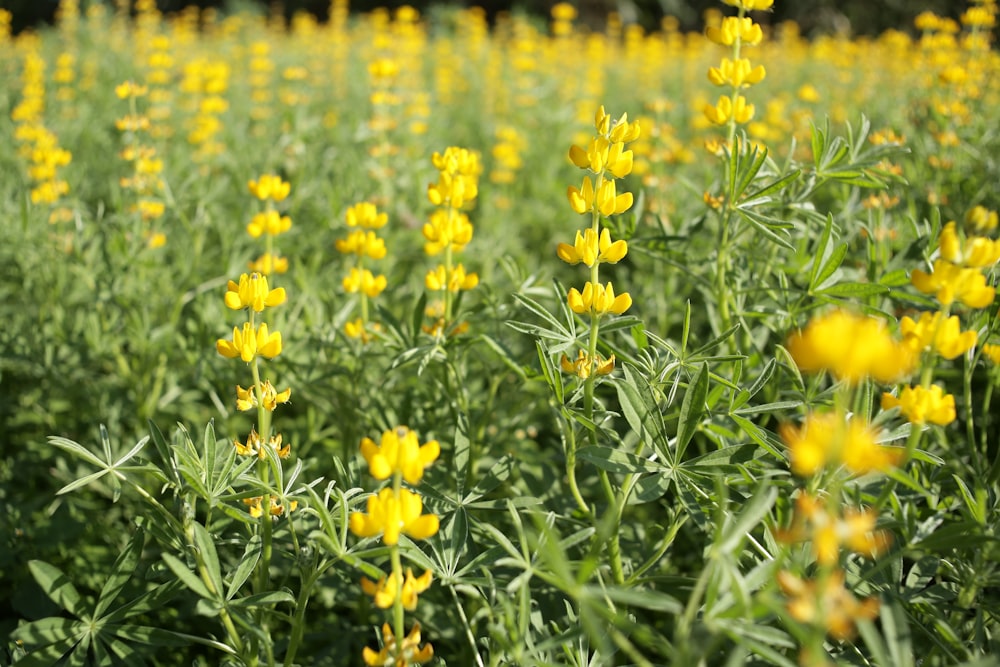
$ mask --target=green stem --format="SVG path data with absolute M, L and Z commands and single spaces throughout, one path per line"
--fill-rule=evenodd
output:
M 292 622 L 291 634 L 283 663 L 284 667 L 291 667 L 294 663 L 294 658 L 304 633 L 305 623 L 304 617 L 311 592 L 319 577 L 318 568 L 313 567 L 308 574 L 303 574 L 301 578 L 301 585 Z

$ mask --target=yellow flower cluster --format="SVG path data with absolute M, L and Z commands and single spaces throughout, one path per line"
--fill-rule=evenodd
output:
M 434 656 L 431 644 L 420 647 L 420 627 L 417 623 L 403 641 L 397 644 L 395 637 L 403 635 L 403 610 L 412 611 L 416 609 L 419 594 L 428 589 L 433 578 L 430 570 L 416 578 L 408 567 L 404 575 L 398 549 L 399 538 L 402 533 L 413 539 L 428 539 L 439 531 L 439 518 L 434 514 L 422 514 L 422 499 L 418 493 L 402 486 L 403 481 L 414 486 L 420 483 L 425 469 L 436 461 L 440 453 L 439 441 L 432 440 L 421 445 L 415 432 L 403 426 L 382 432 L 379 444 L 369 438 L 362 439 L 360 450 L 369 466 L 369 472 L 377 480 L 391 479 L 391 484 L 368 498 L 366 513 L 354 512 L 349 516 L 349 528 L 356 536 L 364 538 L 380 536 L 391 551 L 392 572 L 375 582 L 365 577 L 361 582 L 362 590 L 372 597 L 377 607 L 384 609 L 394 608 L 395 632 L 389 624 L 383 625 L 383 647 L 379 652 L 366 647 L 363 652 L 364 663 L 369 666 L 400 665 L 404 667 L 429 661 Z
M 595 114 L 594 125 L 596 132 L 585 148 L 574 144 L 569 151 L 569 158 L 576 167 L 587 171 L 580 188 L 571 185 L 567 193 L 571 209 L 580 214 L 591 214 L 591 225 L 577 232 L 573 246 L 562 242 L 557 247 L 557 256 L 569 265 L 584 264 L 589 270 L 589 279 L 581 291 L 574 287 L 567 292 L 567 303 L 573 312 L 591 318 L 591 338 L 587 351 L 580 350 L 574 362 L 564 355 L 561 359 L 562 371 L 587 379 L 594 375 L 609 375 L 614 367 L 614 355 L 604 360 L 596 351 L 599 320 L 607 314 L 620 315 L 630 308 L 632 301 L 628 293 L 616 294 L 612 283 L 601 284 L 599 270 L 601 263 L 615 264 L 627 256 L 628 246 L 625 240 L 612 241 L 610 229 L 601 226 L 601 218 L 625 212 L 633 205 L 632 193 L 617 193 L 615 181 L 632 173 L 633 153 L 624 146 L 638 139 L 641 131 L 638 123 L 629 123 L 626 114 L 614 122 L 602 105 Z
M 763 31 L 746 12 L 770 9 L 774 0 L 724 0 L 725 4 L 738 8 L 738 15 L 723 18 L 720 25 L 707 27 L 706 38 L 717 44 L 731 48 L 731 57 L 724 57 L 717 67 L 711 67 L 708 72 L 708 79 L 714 85 L 728 89 L 728 93 L 722 94 L 714 105 L 706 104 L 703 108 L 704 116 L 713 124 L 719 126 L 729 125 L 729 139 L 732 144 L 736 126 L 751 122 L 755 113 L 755 107 L 746 100 L 740 91 L 762 81 L 767 73 L 762 65 L 753 65 L 749 59 L 742 57 L 742 47 L 759 45 L 763 39 Z
M 21 74 L 21 100 L 11 111 L 11 119 L 15 124 L 14 136 L 19 145 L 19 154 L 29 163 L 28 174 L 32 184 L 30 198 L 33 204 L 55 204 L 69 192 L 69 185 L 60 175 L 60 170 L 70 163 L 72 156 L 70 152 L 60 147 L 57 136 L 44 126 L 45 96 L 45 62 L 39 52 L 40 44 L 36 38 L 25 41 L 26 46 Z
M 131 174 L 121 178 L 119 182 L 121 187 L 134 193 L 138 200 L 129 210 L 138 213 L 143 222 L 159 219 L 165 212 L 165 204 L 162 198 L 164 184 L 161 175 L 163 168 L 163 161 L 158 157 L 156 148 L 147 141 L 142 139 L 143 134 L 151 132 L 152 127 L 148 116 L 138 113 L 138 99 L 148 95 L 148 87 L 129 80 L 120 84 L 115 87 L 115 95 L 122 100 L 127 100 L 129 107 L 127 115 L 116 120 L 116 127 L 123 133 L 124 147 L 119 156 L 131 166 Z M 165 235 L 161 232 L 146 231 L 150 247 L 161 247 L 166 241 Z
M 226 61 L 199 58 L 187 63 L 184 67 L 179 89 L 188 96 L 185 101 L 187 109 L 194 113 L 189 122 L 187 139 L 190 144 L 196 148 L 195 158 L 203 161 L 224 152 L 225 147 L 218 137 L 223 128 L 222 115 L 228 111 L 229 104 L 224 95 L 227 91 L 231 67 Z
M 993 303 L 996 289 L 987 285 L 981 269 L 994 265 L 1000 258 L 1000 242 L 975 235 L 960 237 L 955 222 L 949 222 L 941 233 L 938 258 L 934 262 L 931 274 L 916 268 L 911 275 L 911 281 L 914 287 L 926 294 L 932 295 L 946 308 L 957 300 L 969 308 L 982 309 Z
M 471 205 L 478 195 L 478 177 L 482 170 L 478 153 L 454 146 L 446 149 L 444 153 L 434 152 L 431 162 L 438 171 L 438 181 L 428 186 L 427 194 L 431 203 L 437 207 L 421 230 L 426 241 L 424 248 L 426 254 L 432 256 L 443 253 L 443 262 L 429 271 L 425 277 L 425 286 L 430 292 L 444 291 L 444 312 L 431 327 L 424 329 L 433 335 L 439 335 L 452 325 L 454 302 L 458 292 L 474 289 L 480 281 L 476 273 L 466 271 L 462 263 L 455 261 L 455 254 L 462 251 L 472 238 L 473 226 L 462 209 Z
M 254 215 L 246 228 L 248 234 L 254 238 L 265 237 L 266 251 L 248 265 L 251 271 L 266 275 L 286 273 L 288 267 L 288 259 L 277 254 L 274 248 L 274 237 L 288 231 L 293 223 L 288 216 L 281 215 L 275 207 L 276 203 L 283 202 L 290 194 L 291 186 L 278 175 L 266 174 L 255 180 L 248 181 L 248 189 L 253 197 L 265 203 L 264 210 Z
M 345 332 L 348 336 L 366 342 L 370 341 L 373 331 L 378 331 L 378 324 L 369 323 L 369 300 L 378 297 L 387 286 L 387 278 L 381 274 L 376 276 L 365 265 L 366 258 L 376 260 L 384 258 L 387 252 L 384 240 L 373 231 L 379 229 L 388 222 L 388 214 L 379 212 L 374 203 L 363 202 L 350 207 L 346 213 L 346 223 L 352 230 L 347 237 L 336 241 L 335 246 L 339 253 L 356 256 L 355 264 L 351 267 L 341 283 L 345 291 L 352 294 L 359 294 L 361 312 L 360 317 L 346 323 Z

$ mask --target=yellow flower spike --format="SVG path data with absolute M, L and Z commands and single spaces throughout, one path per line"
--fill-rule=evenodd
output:
M 286 232 L 291 228 L 291 219 L 287 216 L 281 216 L 276 210 L 267 210 L 254 215 L 247 227 L 247 231 L 250 236 L 254 238 L 258 238 L 265 234 L 273 236 Z
M 950 360 L 955 358 L 971 349 L 976 343 L 978 336 L 975 330 L 961 331 L 959 318 L 953 315 L 943 320 L 940 312 L 923 312 L 917 322 L 905 315 L 900 322 L 900 329 L 904 342 L 919 352 L 932 349 L 944 358 Z
M 252 180 L 248 181 L 248 189 L 253 196 L 263 201 L 269 199 L 276 202 L 283 201 L 290 193 L 290 183 L 283 181 L 280 176 L 269 174 L 260 176 L 257 180 Z
M 933 385 L 927 388 L 920 386 L 911 387 L 907 386 L 902 389 L 898 397 L 888 393 L 882 394 L 881 405 L 883 411 L 898 407 L 902 415 L 912 424 L 923 424 L 928 422 L 939 425 L 947 425 L 956 419 L 956 413 L 954 396 L 950 394 L 945 394 L 940 386 Z
M 915 365 L 918 356 L 911 346 L 893 339 L 884 323 L 880 320 L 838 309 L 813 318 L 805 328 L 790 335 L 786 346 L 796 364 L 804 372 L 830 371 L 836 379 L 856 384 L 868 376 L 884 383 L 891 383 L 909 374 Z
M 224 300 L 227 307 L 234 310 L 240 310 L 246 308 L 251 308 L 256 312 L 262 312 L 265 307 L 272 307 L 285 303 L 286 295 L 284 288 L 269 289 L 267 278 L 260 274 L 254 273 L 252 274 L 242 274 L 238 284 L 232 280 L 228 281 L 227 290 Z
M 388 220 L 388 213 L 379 213 L 375 204 L 368 202 L 361 202 L 349 208 L 345 214 L 346 222 L 349 227 L 359 227 L 367 229 L 377 229 L 386 225 Z
M 280 257 L 266 252 L 255 260 L 248 263 L 248 268 L 253 272 L 259 273 L 263 275 L 282 274 L 288 271 L 288 262 L 287 258 Z
M 413 485 L 418 484 L 422 478 L 424 469 L 436 461 L 440 453 L 440 446 L 437 440 L 432 440 L 420 446 L 416 433 L 404 426 L 400 426 L 395 429 L 383 432 L 379 445 L 367 437 L 362 440 L 360 447 L 363 456 L 369 465 L 370 474 L 377 480 L 384 480 L 399 471 L 402 475 L 404 480 Z
M 407 568 L 403 582 L 401 587 L 395 573 L 384 576 L 376 583 L 365 577 L 361 578 L 361 585 L 363 592 L 373 597 L 376 606 L 382 609 L 389 609 L 399 596 L 404 608 L 409 611 L 415 610 L 418 602 L 418 595 L 428 589 L 432 581 L 432 574 L 429 570 L 419 577 L 414 577 L 411 567 Z
M 810 624 L 821 622 L 827 633 L 836 640 L 844 640 L 852 638 L 856 632 L 856 621 L 860 619 L 871 620 L 877 617 L 879 608 L 879 600 L 873 597 L 859 601 L 844 586 L 844 572 L 838 569 L 821 581 L 805 581 L 787 571 L 780 571 L 777 576 L 777 581 L 784 595 L 788 598 L 787 609 L 792 618 L 801 623 Z M 816 591 L 821 582 L 824 587 L 821 591 Z
M 389 624 L 385 623 L 382 627 L 383 641 L 383 648 L 379 651 L 375 651 L 367 647 L 363 648 L 363 659 L 366 667 L 406 667 L 410 665 L 423 664 L 430 661 L 434 654 L 432 645 L 428 643 L 424 647 L 419 646 L 421 639 L 420 624 L 416 623 L 397 650 L 396 639 Z
M 962 240 L 958 235 L 956 223 L 952 221 L 946 224 L 941 234 L 939 247 L 940 257 L 954 264 L 971 268 L 981 268 L 993 265 L 1000 259 L 1000 243 L 980 236 L 975 236 Z
M 349 293 L 354 293 L 361 292 L 371 298 L 375 298 L 384 291 L 387 285 L 387 278 L 383 275 L 375 276 L 370 270 L 353 267 L 349 270 L 348 275 L 343 279 L 342 284 L 345 291 Z
M 984 308 L 992 304 L 995 296 L 995 288 L 986 286 L 985 276 L 977 269 L 960 267 L 942 258 L 934 261 L 932 273 L 929 274 L 919 269 L 914 269 L 911 275 L 911 284 L 924 294 L 933 294 L 942 305 L 948 306 L 957 299 L 968 307 L 978 309 Z
M 433 514 L 422 514 L 422 500 L 419 495 L 405 488 L 400 488 L 398 497 L 392 487 L 382 488 L 378 494 L 369 497 L 367 503 L 367 513 L 352 512 L 349 519 L 349 527 L 352 533 L 361 538 L 382 535 L 385 545 L 397 545 L 401 532 L 413 539 L 426 539 L 437 533 L 439 528 L 439 518 Z
M 828 465 L 844 465 L 851 473 L 859 475 L 874 471 L 884 471 L 898 462 L 903 454 L 901 449 L 884 447 L 876 443 L 877 432 L 862 419 L 854 417 L 848 419 L 835 412 L 809 414 L 800 428 L 786 423 L 779 427 L 779 434 L 789 449 L 791 470 L 802 478 L 812 476 Z
M 280 354 L 282 347 L 281 332 L 270 333 L 266 323 L 262 323 L 255 332 L 249 323 L 244 323 L 242 329 L 234 327 L 232 341 L 221 339 L 217 341 L 217 351 L 226 358 L 234 358 L 239 357 L 245 362 L 250 363 L 258 354 L 268 358 L 272 358 Z
M 606 113 L 603 105 L 601 105 L 595 113 L 595 122 L 594 124 L 597 134 L 602 135 L 609 134 L 611 119 L 610 115 Z
M 779 542 L 786 543 L 811 542 L 817 562 L 826 566 L 835 565 L 839 560 L 842 544 L 855 552 L 872 558 L 887 550 L 892 541 L 889 531 L 876 529 L 877 515 L 873 510 L 846 509 L 842 517 L 829 512 L 823 500 L 803 491 L 795 498 L 795 508 L 791 528 L 776 530 L 775 537 Z

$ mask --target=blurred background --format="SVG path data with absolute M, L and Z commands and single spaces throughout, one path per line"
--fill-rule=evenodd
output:
M 888 29 L 913 31 L 913 18 L 924 10 L 956 19 L 968 3 L 955 0 L 777 0 L 770 15 L 759 14 L 758 21 L 765 22 L 797 21 L 804 34 L 878 35 Z M 616 10 L 627 23 L 637 22 L 648 29 L 655 29 L 661 18 L 668 15 L 678 19 L 683 30 L 699 30 L 702 26 L 701 16 L 706 9 L 722 7 L 720 0 L 580 0 L 574 3 L 580 14 L 580 22 L 599 29 L 608 13 Z M 452 3 L 392 0 L 351 0 L 351 11 L 364 12 L 380 6 L 392 8 L 405 4 L 413 6 L 425 14 L 431 6 L 481 6 L 492 19 L 498 12 L 519 11 L 543 18 L 547 17 L 554 0 L 482 0 L 478 2 Z M 159 0 L 158 5 L 162 12 L 177 12 L 186 6 L 215 7 L 225 10 L 256 7 L 261 11 L 279 11 L 289 17 L 300 11 L 312 13 L 324 21 L 330 4 L 328 0 L 285 0 L 279 3 L 268 0 Z M 13 27 L 15 32 L 52 21 L 59 0 L 0 0 L 0 7 L 11 11 L 14 16 Z M 85 7 L 99 0 L 82 0 L 81 7 Z

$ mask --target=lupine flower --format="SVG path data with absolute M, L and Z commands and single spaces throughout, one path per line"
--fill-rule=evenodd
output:
M 821 624 L 830 636 L 839 640 L 851 639 L 856 631 L 856 619 L 872 620 L 878 615 L 879 603 L 877 599 L 872 597 L 860 601 L 844 587 L 844 573 L 840 570 L 836 570 L 823 580 L 824 588 L 817 594 L 818 581 L 806 581 L 786 571 L 778 572 L 777 579 L 783 593 L 789 598 L 787 608 L 790 615 L 799 623 Z
M 985 277 L 978 269 L 960 267 L 944 259 L 939 259 L 934 262 L 933 271 L 929 274 L 919 269 L 914 269 L 911 275 L 911 284 L 924 294 L 933 294 L 941 304 L 947 306 L 957 300 L 969 307 L 978 309 L 987 307 L 993 302 L 995 295 L 995 288 L 986 285 Z
M 263 275 L 282 274 L 286 272 L 288 268 L 288 262 L 287 258 L 277 256 L 270 253 L 265 253 L 255 260 L 248 263 L 248 268 L 252 271 Z
M 466 274 L 462 264 L 456 264 L 448 276 L 445 266 L 440 265 L 428 272 L 425 278 L 425 285 L 428 290 L 433 291 L 447 290 L 453 292 L 474 289 L 478 284 L 478 275 L 474 273 Z
M 349 528 L 356 536 L 364 538 L 382 535 L 385 545 L 397 545 L 401 532 L 414 539 L 427 539 L 438 532 L 439 518 L 433 514 L 422 514 L 422 500 L 419 495 L 405 488 L 400 488 L 398 497 L 393 488 L 382 488 L 379 494 L 368 497 L 366 514 L 357 512 L 351 514 L 349 520 Z
M 719 67 L 710 67 L 708 74 L 709 81 L 715 85 L 721 86 L 726 85 L 736 88 L 742 88 L 758 83 L 763 80 L 766 74 L 765 68 L 761 65 L 753 67 L 749 59 L 741 58 L 733 61 L 728 58 L 723 58 Z
M 262 312 L 265 307 L 272 307 L 282 304 L 286 299 L 286 294 L 284 288 L 269 289 L 266 276 L 256 273 L 248 275 L 244 273 L 241 276 L 238 284 L 232 280 L 228 281 L 225 297 L 225 303 L 228 308 L 235 310 L 240 310 L 246 308 L 251 308 L 256 312 Z
M 560 366 L 564 373 L 576 375 L 581 379 L 585 380 L 595 373 L 598 375 L 608 375 L 613 372 L 616 360 L 614 353 L 606 360 L 602 359 L 599 355 L 595 355 L 595 358 L 591 358 L 587 352 L 581 349 L 578 352 L 577 360 L 572 361 L 564 355 L 560 358 Z
M 242 456 L 256 456 L 262 460 L 267 457 L 266 450 L 261 440 L 259 435 L 254 428 L 250 433 L 245 444 L 235 439 L 233 443 L 238 454 Z M 274 451 L 279 458 L 284 459 L 290 455 L 290 444 L 282 444 L 283 439 L 281 434 L 275 434 L 269 438 L 267 446 L 274 450 Z
M 438 254 L 450 246 L 453 252 L 460 252 L 471 241 L 473 234 L 473 228 L 466 214 L 450 214 L 445 209 L 438 209 L 431 214 L 430 221 L 423 226 L 422 231 L 423 235 L 428 242 L 424 246 L 425 254 L 432 256 Z
M 361 443 L 361 452 L 368 464 L 370 473 L 376 480 L 384 480 L 397 472 L 401 473 L 404 480 L 410 484 L 418 484 L 422 478 L 423 471 L 437 459 L 440 453 L 440 446 L 437 440 L 432 440 L 420 446 L 416 433 L 403 426 L 384 431 L 378 445 L 366 436 Z
M 342 285 L 345 291 L 349 293 L 354 293 L 361 292 L 371 298 L 375 298 L 384 291 L 387 285 L 387 278 L 383 275 L 375 276 L 370 270 L 352 267 L 342 281 Z
M 706 29 L 706 37 L 715 43 L 725 46 L 732 46 L 739 39 L 742 44 L 749 45 L 759 44 L 763 38 L 762 28 L 749 17 L 738 18 L 734 16 L 724 17 L 720 27 L 711 26 Z
M 734 7 L 741 8 L 747 11 L 767 10 L 771 8 L 775 0 L 722 0 L 724 4 Z
M 737 95 L 734 102 L 731 97 L 724 95 L 719 97 L 716 105 L 705 105 L 703 112 L 710 122 L 717 125 L 726 125 L 731 119 L 740 125 L 748 122 L 754 117 L 755 109 L 754 104 L 748 104 L 745 97 L 741 95 Z
M 253 518 L 260 518 L 263 514 L 263 496 L 243 499 L 243 501 L 248 507 L 248 511 Z M 270 496 L 270 514 L 273 516 L 282 516 L 285 511 L 285 506 L 283 506 L 278 498 Z M 289 504 L 288 509 L 289 513 L 297 508 L 297 501 L 292 500 Z
M 257 180 L 252 180 L 248 181 L 248 189 L 253 196 L 263 201 L 269 199 L 276 202 L 283 201 L 290 194 L 290 183 L 283 181 L 280 176 L 269 174 L 260 176 Z
M 568 305 L 575 312 L 579 314 L 590 313 L 598 317 L 610 313 L 619 315 L 625 312 L 632 304 L 631 296 L 626 292 L 616 296 L 611 281 L 606 286 L 588 281 L 582 293 L 575 288 L 570 289 L 568 295 Z
M 387 253 L 384 239 L 376 235 L 374 231 L 354 230 L 344 239 L 338 239 L 335 243 L 336 249 L 343 254 L 355 254 L 359 256 L 365 256 L 375 259 L 383 259 Z
M 415 623 L 407 637 L 403 639 L 401 647 L 396 647 L 396 640 L 390 626 L 387 622 L 382 628 L 383 640 L 383 648 L 377 652 L 367 647 L 363 649 L 363 659 L 367 667 L 404 667 L 415 664 L 423 664 L 430 661 L 434 656 L 433 646 L 429 643 L 420 648 L 421 635 L 419 623 Z
M 883 471 L 896 464 L 902 458 L 903 450 L 881 446 L 876 441 L 877 431 L 861 418 L 855 417 L 848 418 L 837 412 L 811 413 L 800 428 L 787 423 L 779 427 L 779 434 L 789 448 L 791 469 L 795 474 L 805 477 L 815 474 L 829 465 L 844 465 L 851 473 L 859 475 L 874 471 Z
M 882 410 L 888 410 L 898 406 L 903 415 L 910 423 L 917 424 L 931 423 L 941 425 L 947 425 L 956 419 L 956 412 L 954 396 L 950 394 L 945 394 L 940 386 L 932 385 L 926 388 L 922 386 L 904 387 L 898 397 L 888 393 L 883 393 L 881 401 Z
M 813 318 L 804 329 L 793 333 L 787 341 L 787 347 L 794 361 L 803 372 L 829 371 L 838 379 L 854 384 L 869 376 L 883 383 L 893 382 L 910 373 L 918 357 L 911 346 L 898 342 L 891 337 L 883 321 L 838 309 Z
M 575 242 L 573 246 L 561 242 L 557 248 L 557 255 L 565 262 L 572 265 L 582 263 L 589 267 L 593 267 L 595 263 L 617 263 L 627 254 L 628 248 L 626 240 L 611 241 L 610 232 L 607 228 L 602 229 L 600 236 L 591 228 L 586 228 L 583 233 L 577 230 Z
M 968 228 L 979 233 L 991 231 L 997 227 L 999 219 L 997 212 L 989 210 L 982 206 L 975 206 L 966 213 L 965 218 L 965 223 Z
M 226 358 L 234 358 L 239 357 L 245 362 L 250 363 L 258 354 L 268 358 L 272 358 L 280 354 L 282 349 L 281 332 L 269 333 L 267 323 L 262 323 L 255 332 L 248 321 L 242 328 L 234 327 L 232 341 L 221 339 L 217 340 L 217 351 Z
M 349 227 L 359 227 L 367 229 L 377 229 L 386 225 L 388 220 L 388 213 L 378 213 L 376 205 L 370 202 L 361 202 L 349 208 L 345 214 L 346 222 Z
M 996 365 L 1000 365 L 1000 345 L 994 344 L 984 344 L 982 347 L 982 351 L 985 356 L 990 359 L 991 362 Z
M 972 268 L 981 268 L 993 265 L 1000 259 L 1000 242 L 992 240 L 979 236 L 974 236 L 963 240 L 959 238 L 956 227 L 956 223 L 952 221 L 946 224 L 941 234 L 939 251 L 942 258 L 957 265 Z
M 262 404 L 267 411 L 274 411 L 278 404 L 287 403 L 290 398 L 291 390 L 290 388 L 278 393 L 268 379 L 261 384 Z M 236 386 L 237 397 L 237 409 L 241 411 L 247 411 L 257 407 L 258 403 L 257 393 L 253 387 L 245 389 L 238 385 Z
M 411 567 L 407 568 L 402 587 L 400 587 L 395 573 L 382 577 L 378 582 L 374 582 L 365 577 L 361 579 L 362 590 L 367 594 L 372 596 L 377 607 L 384 609 L 391 608 L 398 595 L 405 610 L 412 611 L 416 608 L 419 594 L 425 591 L 430 587 L 432 580 L 432 573 L 428 570 L 419 577 L 414 577 Z
M 824 501 L 803 491 L 796 499 L 793 523 L 789 529 L 777 531 L 775 536 L 780 542 L 793 543 L 810 540 L 818 563 L 829 566 L 838 563 L 841 544 L 857 553 L 873 557 L 885 551 L 891 543 L 891 535 L 888 531 L 876 529 L 877 515 L 873 510 L 847 510 L 842 517 L 829 513 Z
M 575 212 L 583 214 L 597 210 L 605 217 L 627 211 L 633 205 L 633 195 L 629 191 L 617 196 L 615 182 L 611 179 L 604 180 L 601 184 L 596 193 L 590 177 L 585 175 L 581 189 L 570 185 L 567 194 L 571 207 Z
M 271 209 L 259 213 L 253 216 L 246 229 L 249 235 L 254 238 L 258 238 L 265 234 L 273 236 L 286 232 L 291 228 L 292 222 L 288 216 L 282 216 L 275 210 Z
M 900 322 L 900 331 L 906 344 L 910 345 L 919 352 L 932 349 L 945 359 L 953 359 L 966 352 L 974 346 L 978 336 L 975 330 L 960 331 L 959 317 L 953 315 L 943 320 L 941 311 L 922 312 L 918 321 L 904 315 Z

